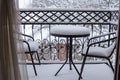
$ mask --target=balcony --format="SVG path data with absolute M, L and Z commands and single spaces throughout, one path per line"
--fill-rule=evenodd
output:
M 30 35 L 37 41 L 40 46 L 39 50 L 38 50 L 41 61 L 42 64 L 50 64 L 46 66 L 49 66 L 51 66 L 49 67 L 47 67 L 46 70 L 51 67 L 54 69 L 55 66 L 58 65 L 58 66 L 65 61 L 66 57 L 65 55 L 66 53 L 66 38 L 55 37 L 50 35 L 50 28 L 53 26 L 57 26 L 61 25 L 66 26 L 66 25 L 81 26 L 89 28 L 91 31 L 90 36 L 86 38 L 74 38 L 73 41 L 73 48 L 72 53 L 73 51 L 73 56 L 72 56 L 75 63 L 81 63 L 81 62 L 83 58 L 81 55 L 82 48 L 82 44 L 86 42 L 87 40 L 87 38 L 98 35 L 110 32 L 116 31 L 117 29 L 118 14 L 118 10 L 96 9 L 98 10 L 92 9 L 94 10 L 84 9 L 80 10 L 76 9 L 61 9 L 57 10 L 47 9 L 33 9 L 25 10 L 27 9 L 23 9 L 21 10 L 20 11 L 20 16 L 22 31 L 24 33 Z M 106 63 L 105 65 L 102 64 L 107 62 L 106 61 L 102 59 L 90 58 L 87 59 L 88 63 L 92 61 L 92 63 L 94 64 L 90 64 L 86 67 L 88 67 L 93 65 L 101 67 L 99 68 L 106 67 Z M 28 64 L 32 64 L 31 63 L 31 61 L 29 55 L 25 55 L 27 56 L 26 59 Z M 115 55 L 115 53 L 111 59 L 113 61 L 113 65 L 114 65 Z M 36 61 L 36 65 L 38 61 L 35 54 L 34 56 L 34 60 Z M 95 80 L 97 79 L 88 78 L 91 76 L 88 76 L 86 80 Z M 38 70 L 42 69 L 42 66 L 45 66 L 47 65 L 42 65 L 36 68 L 38 68 Z M 110 41 L 105 44 L 107 45 L 103 45 L 104 47 L 109 46 Z M 77 77 L 79 77 L 75 75 L 77 74 L 73 74 L 76 80 Z M 24 37 L 25 39 L 29 41 L 31 39 Z M 29 70 L 32 70 L 29 68 L 28 67 L 28 72 L 31 73 Z M 112 73 L 107 69 L 106 69 L 108 73 Z M 97 63 L 99 65 L 96 65 L 93 63 Z M 49 80 L 48 78 L 47 78 L 43 80 Z M 38 78 L 39 80 L 39 76 L 35 78 L 37 79 Z M 80 66 L 78 64 L 78 70 Z M 35 74 L 28 74 L 31 75 L 32 76 Z M 113 76 L 113 74 L 111 75 L 111 74 L 108 76 Z M 55 76 L 54 78 L 58 80 Z M 55 79 L 50 79 L 50 80 L 54 80 Z M 29 80 L 33 80 L 32 78 Z M 54 76 L 54 72 L 53 71 L 53 74 Z M 100 74 L 97 75 L 101 75 L 101 72 Z M 42 73 L 38 74 L 40 75 Z M 63 74 L 68 74 L 66 73 L 65 73 Z M 64 79 L 67 80 L 67 78 Z M 62 79 L 61 79 L 59 80 L 64 80 Z M 109 79 L 108 79 L 106 80 L 111 80 Z M 90 68 L 93 69 L 92 67 Z M 54 71 L 58 71 L 56 70 L 55 70 Z M 43 70 L 43 72 L 42 75 L 44 72 Z M 90 74 L 89 71 L 88 73 Z M 68 75 L 69 76 L 72 74 Z M 100 45 L 102 45 L 101 43 Z M 27 65 L 29 66 L 31 65 Z M 51 71 L 50 73 L 52 73 Z M 44 75 L 46 75 L 45 73 Z M 102 65 L 104 66 L 101 66 Z M 97 68 L 96 69 L 97 71 Z

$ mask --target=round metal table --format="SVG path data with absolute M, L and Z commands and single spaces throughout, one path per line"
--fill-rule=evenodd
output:
M 70 26 L 66 25 L 61 26 L 63 25 L 59 26 L 55 26 L 51 27 L 50 32 L 50 33 L 52 36 L 63 37 L 67 38 L 67 48 L 68 50 L 68 45 L 70 45 L 69 48 L 69 53 L 67 50 L 66 59 L 66 60 L 60 68 L 56 73 L 55 76 L 57 75 L 67 62 L 69 59 L 70 70 L 72 70 L 72 68 L 71 64 L 73 64 L 73 66 L 78 74 L 79 76 L 80 74 L 74 63 L 72 59 L 72 38 L 81 37 L 88 37 L 90 34 L 90 30 L 88 28 L 79 26 L 75 26 L 71 25 L 72 26 L 68 25 Z M 68 40 L 70 40 L 69 42 L 68 44 Z

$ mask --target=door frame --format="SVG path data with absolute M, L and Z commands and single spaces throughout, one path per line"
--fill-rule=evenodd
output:
M 118 27 L 118 33 L 117 37 L 118 35 L 117 42 L 116 54 L 115 67 L 114 80 L 120 80 L 120 5 L 119 7 L 119 14 Z M 119 1 L 120 3 L 120 0 Z

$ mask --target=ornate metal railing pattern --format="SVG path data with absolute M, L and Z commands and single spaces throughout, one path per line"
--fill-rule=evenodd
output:
M 112 19 L 110 18 L 114 19 L 112 18 L 118 18 L 117 13 L 117 11 L 113 10 L 115 11 L 109 10 L 67 10 L 69 9 L 65 10 L 66 9 L 60 10 L 41 10 L 35 9 L 37 10 L 21 10 L 20 13 L 20 18 L 22 22 L 23 23 L 28 24 L 26 23 L 31 24 L 63 24 L 61 23 L 66 24 L 64 23 L 69 24 L 71 23 L 74 24 L 72 23 L 77 24 L 81 24 L 85 23 L 86 25 L 86 21 L 88 23 L 103 23 L 108 22 Z
M 117 30 L 116 26 L 118 25 L 111 23 L 111 21 L 117 21 L 118 19 L 118 11 L 116 10 L 73 10 L 69 9 L 65 10 L 65 9 L 54 10 L 46 9 L 42 10 L 36 9 L 32 10 L 32 9 L 30 10 L 20 10 L 20 16 L 21 24 L 23 28 L 23 32 L 28 34 L 27 32 L 29 29 L 29 35 L 33 36 L 34 37 L 36 41 L 38 41 L 40 45 L 40 47 L 39 54 L 40 52 L 41 59 L 46 60 L 65 60 L 66 48 L 66 39 L 64 38 L 60 38 L 51 36 L 49 33 L 50 33 L 50 29 L 52 26 L 59 25 L 71 25 L 78 26 L 89 27 L 87 28 L 91 29 L 91 36 L 102 34 L 107 32 L 111 32 Z M 86 38 L 76 38 L 74 39 L 73 40 L 73 57 L 75 60 L 79 60 L 82 58 L 80 54 L 81 52 L 81 46 L 86 40 Z M 39 35 L 39 37 L 35 37 Z M 47 35 L 46 36 L 46 37 L 43 36 Z

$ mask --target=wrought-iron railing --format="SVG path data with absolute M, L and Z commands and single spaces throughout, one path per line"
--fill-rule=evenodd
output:
M 41 59 L 46 60 L 50 60 L 54 61 L 57 60 L 61 60 L 59 61 L 65 60 L 66 48 L 66 39 L 64 38 L 55 37 L 50 35 L 50 28 L 53 26 L 57 26 L 62 25 L 66 26 L 67 25 L 80 26 L 87 27 L 92 30 L 91 31 L 90 37 L 93 36 L 103 34 L 108 32 L 112 32 L 117 30 L 117 26 L 118 16 L 118 10 L 96 10 L 86 9 L 82 10 L 76 9 L 60 9 L 56 10 L 48 9 L 32 9 L 28 10 L 29 9 L 25 10 L 20 10 L 20 16 L 21 24 L 23 32 L 24 33 L 33 36 L 34 38 L 40 45 L 39 54 L 40 52 Z M 83 42 L 87 41 L 87 38 L 74 38 L 73 41 L 73 56 L 74 60 L 81 60 L 82 58 L 80 54 L 81 52 L 81 46 L 83 43 Z M 108 45 L 110 44 L 108 43 L 107 43 Z M 116 23 L 114 23 L 115 21 Z

